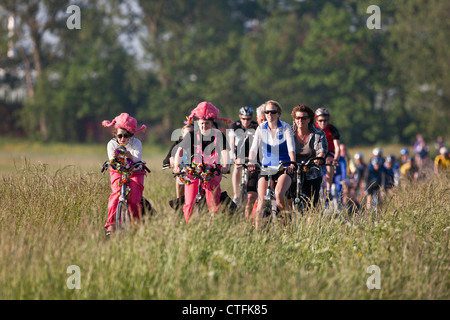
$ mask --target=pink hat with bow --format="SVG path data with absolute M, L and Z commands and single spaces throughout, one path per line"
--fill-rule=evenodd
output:
M 219 111 L 212 103 L 204 101 L 204 102 L 199 103 L 195 109 L 193 110 L 185 122 L 187 124 L 192 123 L 194 118 L 209 120 L 219 120 L 223 121 L 228 124 L 233 123 L 233 121 L 229 119 L 224 118 L 220 118 L 218 117 L 220 112 Z
M 137 123 L 136 119 L 132 117 L 128 114 L 126 113 L 122 113 L 111 121 L 105 120 L 101 124 L 105 127 L 110 127 L 114 125 L 115 128 L 122 128 L 133 134 L 137 132 L 144 131 L 144 133 L 147 127 L 143 124 L 137 131 Z

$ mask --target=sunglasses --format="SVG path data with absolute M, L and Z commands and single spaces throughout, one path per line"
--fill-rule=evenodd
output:
M 305 117 L 295 117 L 296 120 L 306 120 L 310 118 L 307 116 L 303 116 Z
M 122 139 L 122 137 L 128 139 L 126 138 L 130 138 L 132 135 L 126 133 L 126 134 L 121 135 L 123 134 L 117 134 L 117 138 Z
M 249 121 L 253 118 L 241 118 L 242 121 Z
M 317 120 L 317 122 L 328 122 L 328 120 Z
M 264 113 L 267 114 L 276 114 L 279 112 L 276 110 L 265 110 Z

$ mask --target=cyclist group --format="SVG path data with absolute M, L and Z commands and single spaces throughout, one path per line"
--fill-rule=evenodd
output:
M 411 156 L 407 147 L 402 148 L 398 159 L 393 153 L 383 157 L 383 152 L 381 148 L 374 148 L 372 151 L 372 156 L 366 165 L 362 152 L 356 152 L 352 160 L 348 156 L 342 157 L 346 154 L 341 150 L 341 156 L 340 165 L 338 170 L 341 170 L 344 177 L 341 181 L 335 179 L 336 187 L 337 192 L 339 183 L 343 185 L 342 194 L 343 203 L 347 203 L 358 207 L 364 200 L 366 204 L 366 209 L 370 209 L 374 205 L 374 201 L 380 203 L 382 202 L 385 195 L 391 195 L 400 184 L 406 184 L 417 181 L 428 174 L 439 174 L 444 170 L 450 169 L 450 156 L 449 151 L 441 139 L 437 138 L 440 142 L 435 145 L 437 154 L 432 163 L 428 154 L 429 150 L 420 134 L 414 148 L 415 155 Z
M 174 174 L 178 176 L 176 183 L 178 200 L 183 196 L 183 214 L 187 224 L 191 216 L 200 189 L 204 192 L 209 211 L 213 214 L 219 210 L 221 203 L 221 189 L 220 184 L 223 174 L 229 173 L 231 164 L 235 164 L 232 175 L 233 199 L 235 203 L 244 203 L 245 217 L 256 216 L 255 225 L 258 226 L 265 194 L 268 184 L 267 176 L 260 173 L 259 168 L 276 166 L 285 161 L 285 169 L 273 177 L 276 203 L 279 211 L 289 211 L 296 191 L 295 174 L 296 164 L 314 157 L 322 157 L 313 162 L 317 169 L 306 172 L 302 186 L 302 192 L 308 200 L 308 205 L 316 206 L 322 194 L 327 206 L 333 200 L 340 205 L 350 203 L 358 206 L 364 196 L 367 196 L 367 208 L 369 208 L 373 197 L 378 195 L 380 190 L 390 190 L 399 183 L 400 179 L 418 179 L 419 170 L 410 156 L 407 148 L 402 149 L 400 162 L 392 155 L 383 158 L 381 149 L 375 148 L 369 164 L 365 164 L 363 154 L 355 153 L 353 162 L 349 159 L 345 145 L 340 143 L 339 130 L 330 123 L 330 112 L 325 108 L 319 108 L 314 111 L 308 106 L 301 104 L 294 106 L 291 114 L 293 121 L 292 126 L 280 119 L 283 110 L 279 102 L 270 99 L 256 109 L 256 122 L 253 118 L 254 110 L 246 105 L 239 110 L 239 120 L 233 123 L 230 119 L 219 118 L 219 110 L 211 103 L 206 101 L 199 103 L 189 116 L 183 128 L 183 137 L 174 143 L 164 164 L 172 168 Z M 125 147 L 125 158 L 132 163 L 142 159 L 142 144 L 133 134 L 146 129 L 145 124 L 137 131 L 137 120 L 123 112 L 111 122 L 103 121 L 105 127 L 114 126 L 114 136 L 107 145 L 109 159 L 116 157 L 116 150 L 121 146 Z M 129 209 L 134 217 L 140 217 L 143 209 L 141 202 L 143 190 L 145 170 L 133 170 L 130 179 Z M 112 191 L 108 206 L 108 218 L 105 227 L 108 233 L 114 230 L 114 212 L 119 200 L 118 189 L 120 174 L 110 167 L 111 185 Z M 435 171 L 450 167 L 450 159 L 446 146 L 441 146 L 439 155 L 435 161 Z M 240 178 L 244 165 L 249 171 L 246 182 L 247 188 L 246 199 L 239 199 Z M 197 166 L 190 174 L 188 182 L 179 180 L 185 167 L 193 164 Z M 231 126 L 226 135 L 218 129 L 217 121 L 222 121 Z M 423 141 L 421 141 L 421 153 L 418 157 L 423 160 Z M 208 180 L 199 179 L 201 174 L 208 175 Z
M 329 123 L 330 114 L 326 108 L 318 108 L 315 113 L 310 107 L 303 105 L 298 105 L 294 107 L 291 113 L 293 125 L 280 120 L 283 109 L 278 101 L 269 100 L 257 108 L 256 112 L 248 106 L 242 107 L 239 111 L 239 120 L 233 123 L 225 136 L 216 129 L 209 130 L 216 120 L 225 120 L 230 124 L 229 120 L 218 118 L 219 112 L 211 103 L 203 102 L 197 106 L 188 118 L 188 123 L 194 123 L 194 127 L 199 126 L 198 130 L 194 128 L 193 133 L 184 136 L 170 155 L 174 158 L 173 170 L 175 174 L 180 174 L 183 169 L 181 163 L 178 159 L 187 154 L 190 159 L 194 153 L 202 157 L 201 161 L 206 165 L 223 163 L 221 174 L 228 172 L 231 163 L 235 165 L 232 175 L 233 195 L 233 202 L 243 204 L 246 219 L 252 216 L 260 217 L 263 201 L 268 184 L 269 178 L 260 172 L 259 168 L 277 166 L 282 162 L 291 162 L 285 165 L 285 170 L 272 177 L 275 182 L 274 191 L 277 206 L 280 211 L 288 211 L 292 204 L 292 198 L 296 191 L 295 174 L 295 164 L 313 157 L 322 157 L 322 161 L 317 159 L 314 164 L 320 170 L 311 170 L 305 174 L 305 180 L 302 186 L 302 191 L 313 206 L 317 205 L 320 196 L 323 176 L 328 170 L 324 170 L 325 160 L 331 164 L 337 163 L 339 156 L 339 131 Z M 195 197 L 198 189 L 196 184 L 191 193 L 185 190 L 183 210 L 187 224 L 191 216 L 191 209 L 195 202 Z M 246 182 L 246 189 L 245 199 L 240 199 L 239 191 L 242 171 L 244 167 L 249 170 Z M 213 207 L 211 197 L 205 196 L 211 212 L 216 212 L 221 202 L 217 199 Z M 210 194 L 220 194 L 220 184 L 215 185 L 218 189 L 211 188 L 214 184 L 204 183 L 205 192 L 209 188 Z M 327 182 L 333 180 L 333 172 L 325 175 Z M 202 131 L 205 120 L 210 122 L 210 127 Z M 331 197 L 330 188 L 326 188 L 326 196 Z M 206 111 L 197 112 L 199 108 L 206 108 L 212 112 Z M 328 140 L 334 145 L 329 151 Z M 216 132 L 218 136 L 211 136 L 211 132 Z M 255 112 L 257 122 L 252 119 Z M 194 136 L 197 131 L 202 135 Z M 230 143 L 224 143 L 227 137 Z M 228 154 L 232 155 L 228 162 Z M 198 179 L 192 181 L 197 184 Z M 321 120 L 319 125 L 316 120 Z

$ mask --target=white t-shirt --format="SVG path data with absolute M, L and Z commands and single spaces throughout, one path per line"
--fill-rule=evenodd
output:
M 142 157 L 142 144 L 140 140 L 134 137 L 130 137 L 132 138 L 129 138 L 125 147 L 130 152 L 132 156 L 132 161 L 135 162 L 141 161 Z M 110 160 L 114 158 L 115 156 L 114 152 L 120 145 L 115 137 L 108 142 L 107 147 L 108 159 Z
M 289 152 L 295 152 L 295 142 L 293 132 L 291 126 L 284 121 L 278 120 L 278 124 L 275 136 L 273 138 L 267 121 L 259 125 L 256 131 L 250 151 L 254 154 L 258 154 L 258 151 L 261 147 L 261 152 L 262 160 L 261 158 L 262 165 L 277 166 L 280 161 L 290 161 Z

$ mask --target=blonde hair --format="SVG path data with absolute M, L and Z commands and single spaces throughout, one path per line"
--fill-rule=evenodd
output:
M 280 104 L 280 103 L 274 100 L 269 100 L 265 102 L 264 106 L 264 110 L 265 110 L 268 104 L 274 105 L 276 107 L 279 114 L 280 116 L 282 112 L 282 108 Z

